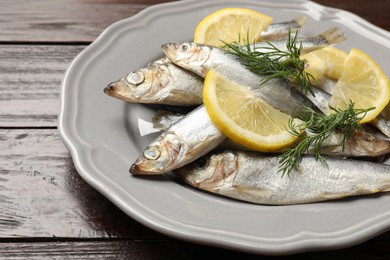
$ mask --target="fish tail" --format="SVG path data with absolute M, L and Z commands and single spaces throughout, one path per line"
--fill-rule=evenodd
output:
M 298 27 L 302 27 L 306 22 L 307 18 L 306 16 L 300 16 L 298 17 L 293 20 L 298 26 Z
M 390 120 L 387 120 L 381 113 L 378 117 L 371 121 L 370 124 L 374 126 L 383 133 L 386 137 L 390 138 Z
M 343 32 L 342 32 L 340 28 L 337 27 L 333 27 L 320 34 L 320 36 L 324 38 L 326 42 L 330 45 L 341 43 L 347 39 Z

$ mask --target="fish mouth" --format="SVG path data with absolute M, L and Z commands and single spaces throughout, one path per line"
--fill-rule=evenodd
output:
M 124 85 L 122 78 L 121 80 L 117 81 L 111 83 L 103 89 L 104 93 L 109 96 L 120 99 L 128 100 L 129 98 L 129 101 L 133 101 L 130 89 Z
M 109 96 L 112 97 L 120 99 L 126 98 L 125 97 L 122 92 L 123 92 L 121 87 L 119 83 L 118 85 L 118 82 L 113 82 L 108 85 L 108 86 L 103 89 L 104 93 Z
M 114 94 L 116 91 L 117 83 L 115 82 L 110 83 L 107 87 L 105 87 L 103 91 L 104 91 L 104 93 L 110 96 L 114 96 Z
M 136 164 L 134 164 L 130 167 L 129 172 L 130 174 L 135 175 L 161 175 L 161 173 L 159 172 L 155 172 L 148 170 L 149 171 L 145 170 L 144 170 Z
M 154 175 L 161 174 L 160 172 L 156 172 L 149 162 L 149 160 L 145 158 L 145 157 L 141 155 L 131 166 L 128 172 L 134 175 Z
M 144 171 L 140 170 L 137 166 L 137 165 L 134 164 L 130 167 L 129 172 L 130 173 L 134 175 L 145 175 Z
M 177 51 L 179 44 L 177 43 L 165 43 L 167 44 L 163 44 L 161 47 L 166 56 L 173 62 L 175 62 L 174 56 L 175 58 L 175 52 Z

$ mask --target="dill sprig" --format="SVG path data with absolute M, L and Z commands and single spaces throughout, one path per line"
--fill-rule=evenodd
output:
M 289 122 L 289 131 L 295 135 L 301 137 L 301 141 L 296 146 L 287 149 L 279 156 L 279 171 L 283 176 L 290 173 L 293 169 L 297 169 L 302 159 L 303 155 L 310 151 L 316 159 L 320 161 L 326 165 L 326 160 L 321 154 L 322 145 L 329 136 L 336 132 L 341 134 L 343 137 L 341 145 L 343 150 L 346 143 L 356 132 L 363 129 L 359 123 L 366 113 L 375 108 L 361 109 L 355 109 L 351 100 L 346 110 L 329 107 L 334 112 L 329 115 L 325 115 L 309 108 L 303 110 L 299 118 L 305 122 L 301 125 L 295 125 L 291 119 Z M 303 47 L 302 43 L 298 44 L 298 38 L 299 32 L 298 30 L 292 38 L 290 33 L 286 45 L 286 50 L 282 50 L 270 42 L 266 42 L 266 46 L 257 46 L 248 42 L 244 45 L 241 45 L 241 39 L 233 43 L 225 43 L 224 47 L 228 52 L 232 54 L 246 67 L 251 71 L 264 77 L 260 84 L 261 85 L 273 79 L 281 79 L 291 82 L 300 87 L 303 94 L 309 93 L 314 96 L 312 81 L 314 77 L 305 71 L 305 61 L 300 59 L 301 52 Z M 308 134 L 302 135 L 303 131 Z
M 303 47 L 302 44 L 297 45 L 299 32 L 297 31 L 293 37 L 289 34 L 286 45 L 286 50 L 282 50 L 270 42 L 266 42 L 266 46 L 257 46 L 248 42 L 241 46 L 241 39 L 233 43 L 223 43 L 225 44 L 224 48 L 230 53 L 235 55 L 240 62 L 251 71 L 259 75 L 264 77 L 260 84 L 261 85 L 273 79 L 280 79 L 292 82 L 296 82 L 304 93 L 309 92 L 314 96 L 311 81 L 314 77 L 305 71 L 305 61 L 300 59 L 301 51 Z
M 321 147 L 324 142 L 333 132 L 338 131 L 343 135 L 342 145 L 342 149 L 344 149 L 346 143 L 356 131 L 363 130 L 359 122 L 370 110 L 374 109 L 374 107 L 366 109 L 355 109 L 352 101 L 351 100 L 348 106 L 345 110 L 338 109 L 331 107 L 330 108 L 334 113 L 327 115 L 319 113 L 310 108 L 305 108 L 300 117 L 304 121 L 303 125 L 295 126 L 290 119 L 289 126 L 290 132 L 297 136 L 301 135 L 302 130 L 306 129 L 309 134 L 304 137 L 296 146 L 288 149 L 280 155 L 279 163 L 280 163 L 278 172 L 281 172 L 283 177 L 286 174 L 290 174 L 291 170 L 296 169 L 301 161 L 304 154 L 310 150 L 315 158 L 326 165 L 326 161 L 321 155 Z

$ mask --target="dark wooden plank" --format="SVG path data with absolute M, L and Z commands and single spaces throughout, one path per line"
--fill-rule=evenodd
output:
M 25 42 L 29 41 L 42 42 L 91 42 L 109 25 L 119 20 L 130 17 L 149 6 L 168 1 L 162 0 L 61 0 L 36 0 L 32 1 L 18 0 L 2 0 L 0 3 L 0 41 L 13 42 Z
M 248 259 L 257 259 L 260 257 L 219 249 L 206 247 L 167 238 L 139 224 L 124 214 L 81 179 L 75 170 L 69 154 L 61 142 L 56 129 L 27 130 L 3 129 L 0 134 L 0 259 L 97 259 L 198 259 L 202 257 L 238 257 Z M 55 126 L 59 105 L 58 96 L 61 79 L 66 68 L 77 53 L 86 46 L 26 45 L 0 45 L 0 126 L 19 127 L 36 126 L 40 127 Z M 11 43 L 46 42 L 91 42 L 105 28 L 113 22 L 131 16 L 149 5 L 166 1 L 160 0 L 67 0 L 37 1 L 5 0 L 0 2 L 0 41 Z M 347 249 L 298 255 L 302 259 L 327 259 L 331 258 L 346 259 L 386 259 L 389 254 L 390 231 L 361 245 Z M 385 29 L 390 30 L 389 10 L 390 6 L 389 0 L 358 0 L 350 1 L 328 0 L 314 0 L 322 4 L 351 11 Z M 95 240 L 76 240 L 79 238 L 97 239 Z
M 70 155 L 60 139 L 58 131 L 54 129 L 37 129 L 29 130 L 11 129 L 7 130 L 1 129 L 0 135 L 0 239 L 6 237 L 71 237 L 78 238 L 132 236 L 141 237 L 156 236 L 156 233 L 139 224 L 126 215 L 79 177 L 73 165 Z
M 386 30 L 390 31 L 390 0 L 369 0 L 371 1 L 365 0 L 314 0 L 312 1 L 323 5 L 349 11 L 378 26 Z
M 0 242 L 0 257 L 10 260 L 15 259 L 104 259 L 130 259 L 134 260 L 163 259 L 228 259 L 269 259 L 315 259 L 319 260 L 332 259 L 354 260 L 359 259 L 388 259 L 388 251 L 387 247 L 389 242 L 388 237 L 382 236 L 357 246 L 343 249 L 303 253 L 287 256 L 279 257 L 263 255 L 258 255 L 228 250 L 190 243 L 173 239 L 162 239 L 140 240 L 127 239 L 119 240 L 106 239 L 98 240 L 60 241 L 41 241 L 19 242 L 8 243 Z
M 30 41 L 43 42 L 91 42 L 108 26 L 114 22 L 134 15 L 148 6 L 164 2 L 171 2 L 163 0 L 139 0 L 135 1 L 127 0 L 53 0 L 49 1 L 43 0 L 28 1 L 20 0 L 4 0 L 0 2 L 0 15 L 1 19 L 0 28 L 0 41 L 11 42 L 26 42 Z M 390 31 L 390 21 L 389 17 L 390 9 L 390 4 L 389 0 L 374 0 L 370 1 L 364 0 L 347 1 L 331 0 L 315 0 L 313 1 L 328 6 L 342 9 L 350 11 L 360 16 L 378 26 Z
M 80 51 L 85 48 L 85 45 L 0 45 L 0 105 L 1 109 L 0 116 L 0 126 L 13 127 L 25 127 L 56 126 L 59 109 L 59 97 L 61 82 L 65 72 L 71 62 Z
M 41 243 L 37 242 L 27 243 L 8 243 L 0 244 L 0 256 L 9 259 L 54 259 L 130 259 L 134 260 L 167 259 L 200 259 L 206 257 L 224 257 L 228 256 L 235 257 L 244 257 L 247 259 L 258 259 L 258 256 L 225 250 L 203 246 L 195 245 L 175 240 L 161 240 L 141 241 L 122 240 L 118 241 L 84 241 L 62 242 L 49 242 Z M 263 257 L 260 259 L 269 259 Z

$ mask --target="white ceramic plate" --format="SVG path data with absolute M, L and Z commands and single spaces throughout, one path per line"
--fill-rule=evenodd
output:
M 245 7 L 255 9 L 272 16 L 275 22 L 285 21 L 305 14 L 308 19 L 302 33 L 317 34 L 333 26 L 340 26 L 349 37 L 348 41 L 338 46 L 347 51 L 352 47 L 359 48 L 373 56 L 390 76 L 390 61 L 389 56 L 390 34 L 345 11 L 324 7 L 308 1 L 235 0 L 229 1 L 196 1 L 176 2 L 150 7 L 133 17 L 117 22 L 106 29 L 95 42 L 82 51 L 70 66 L 64 78 L 61 96 L 61 111 L 59 117 L 59 128 L 64 141 L 70 151 L 79 174 L 90 184 L 130 216 L 148 227 L 170 236 L 189 241 L 247 252 L 265 254 L 290 254 L 300 252 L 347 247 L 364 241 L 389 229 L 390 225 L 390 194 L 382 194 L 330 202 L 291 206 L 263 206 L 240 202 L 199 191 L 176 182 L 167 177 L 145 178 L 131 176 L 128 172 L 130 166 L 146 145 L 154 139 L 155 135 L 139 136 L 138 119 L 150 120 L 153 110 L 145 105 L 129 104 L 105 95 L 102 90 L 106 85 L 162 56 L 160 46 L 164 43 L 191 40 L 196 26 L 201 19 L 215 10 L 225 7 Z

